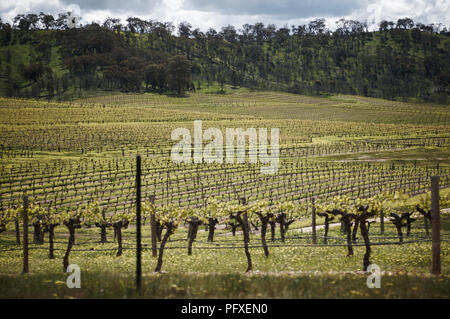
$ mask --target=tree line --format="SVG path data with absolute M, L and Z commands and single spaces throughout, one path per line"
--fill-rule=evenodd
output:
M 366 23 L 343 19 L 336 22 L 336 27 L 333 31 L 326 27 L 324 19 L 317 19 L 304 25 L 278 27 L 262 23 L 244 24 L 240 30 L 228 24 L 219 31 L 211 28 L 204 32 L 185 21 L 176 26 L 171 23 L 130 17 L 123 24 L 120 19 L 108 18 L 101 24 L 93 22 L 76 28 L 70 28 L 71 13 L 61 13 L 57 17 L 42 12 L 38 14 L 18 14 L 11 24 L 0 21 L 0 47 L 3 53 L 0 59 L 0 89 L 2 95 L 29 97 L 61 97 L 68 93 L 75 95 L 84 90 L 104 90 L 132 92 L 154 91 L 171 92 L 180 96 L 189 90 L 201 90 L 204 85 L 219 84 L 222 92 L 225 84 L 237 87 L 286 91 L 294 93 L 318 95 L 340 93 L 394 99 L 447 103 L 450 90 L 450 32 L 441 25 L 427 25 L 405 18 L 395 21 L 380 21 L 378 30 L 369 31 Z

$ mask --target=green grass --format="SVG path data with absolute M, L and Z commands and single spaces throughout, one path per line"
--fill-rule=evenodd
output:
M 134 280 L 133 276 L 123 277 L 113 273 L 103 272 L 102 273 L 82 275 L 81 289 L 68 289 L 65 283 L 67 275 L 40 275 L 10 276 L 0 275 L 0 298 L 160 298 L 231 298 L 235 299 L 242 298 L 360 298 L 448 298 L 450 291 L 450 280 L 449 276 L 435 277 L 426 277 L 403 274 L 385 275 L 381 276 L 381 289 L 369 289 L 366 285 L 367 275 L 361 274 L 277 274 L 176 274 L 165 274 L 143 275 L 142 292 L 137 294 L 134 287 Z
M 367 274 L 362 273 L 363 246 L 354 246 L 355 256 L 346 257 L 346 247 L 323 246 L 320 237 L 323 231 L 319 230 L 318 247 L 271 247 L 268 259 L 264 256 L 262 248 L 251 248 L 254 271 L 245 275 L 246 259 L 242 248 L 228 249 L 199 249 L 199 247 L 242 246 L 242 235 L 224 237 L 225 231 L 218 231 L 215 244 L 206 244 L 206 232 L 200 230 L 191 256 L 187 256 L 186 249 L 173 249 L 185 245 L 186 229 L 182 228 L 173 235 L 164 254 L 163 274 L 153 274 L 156 261 L 146 249 L 143 254 L 144 291 L 142 296 L 135 296 L 134 287 L 135 252 L 134 248 L 135 228 L 124 229 L 124 246 L 128 248 L 120 258 L 115 256 L 117 243 L 98 244 L 98 228 L 77 230 L 77 244 L 71 254 L 70 262 L 80 266 L 82 277 L 82 289 L 68 289 L 65 284 L 68 274 L 62 272 L 62 259 L 68 232 L 62 227 L 58 227 L 55 260 L 47 259 L 47 245 L 30 245 L 34 248 L 30 252 L 30 274 L 24 276 L 20 274 L 22 267 L 20 250 L 0 254 L 0 297 L 17 298 L 66 298 L 70 297 L 81 298 L 141 297 L 162 298 L 449 298 L 450 265 L 449 242 L 441 242 L 442 277 L 430 276 L 431 262 L 431 242 L 422 242 L 400 245 L 372 246 L 371 262 L 378 265 L 382 272 L 382 289 L 368 289 L 365 284 Z M 380 238 L 378 224 L 371 225 L 371 242 L 397 241 L 393 225 L 386 220 L 385 234 Z M 0 249 L 14 247 L 14 234 L 10 232 L 0 237 Z M 418 239 L 424 236 L 423 221 L 419 219 L 413 226 L 411 240 Z M 290 231 L 286 244 L 311 244 L 311 239 L 296 239 L 300 232 Z M 446 214 L 442 219 L 442 236 L 447 239 L 450 234 L 450 218 Z M 338 226 L 331 229 L 329 236 L 343 238 Z M 144 226 L 144 244 L 148 248 L 149 240 L 148 226 Z M 259 245 L 259 234 L 254 234 L 250 245 Z M 330 245 L 344 241 L 329 240 Z M 113 240 L 110 230 L 108 240 Z M 274 244 L 281 244 L 278 239 Z
M 125 105 L 132 99 L 134 105 L 149 105 L 156 101 L 166 107 L 179 109 L 189 112 L 193 111 L 255 116 L 268 119 L 328 120 L 337 121 L 395 124 L 449 124 L 449 106 L 426 104 L 398 102 L 357 96 L 346 96 L 338 95 L 325 98 L 269 91 L 257 91 L 253 92 L 246 89 L 233 90 L 228 88 L 225 94 L 209 94 L 217 91 L 216 86 L 211 89 L 189 94 L 184 98 L 177 98 L 154 94 L 114 94 L 112 100 L 108 95 L 76 100 L 79 102 L 102 103 L 108 100 L 115 104 Z M 390 116 L 385 116 L 388 111 Z
M 315 160 L 332 161 L 350 161 L 373 162 L 396 162 L 400 164 L 407 163 L 416 162 L 417 165 L 426 165 L 431 162 L 438 163 L 441 165 L 450 165 L 450 149 L 446 148 L 432 147 L 414 147 L 409 149 L 392 151 L 372 152 L 363 152 L 355 154 L 336 155 L 319 157 Z

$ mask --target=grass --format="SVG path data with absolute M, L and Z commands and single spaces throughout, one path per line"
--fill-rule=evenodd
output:
M 186 246 L 186 229 L 182 228 L 173 235 L 164 254 L 163 274 L 153 274 L 156 261 L 146 249 L 143 254 L 144 291 L 140 297 L 134 293 L 134 281 L 135 253 L 134 248 L 135 228 L 124 229 L 124 246 L 128 248 L 120 258 L 115 256 L 117 243 L 98 244 L 98 228 L 82 229 L 77 232 L 77 243 L 69 261 L 80 266 L 82 278 L 82 289 L 68 289 L 65 284 L 68 275 L 62 272 L 62 259 L 67 239 L 67 231 L 62 227 L 58 227 L 55 260 L 47 259 L 47 246 L 32 245 L 30 253 L 30 275 L 21 275 L 21 250 L 0 254 L 0 298 L 108 298 L 115 297 L 184 298 L 422 298 L 448 298 L 450 290 L 449 245 L 445 240 L 441 244 L 442 277 L 429 276 L 431 265 L 431 242 L 422 242 L 400 245 L 372 246 L 371 262 L 377 264 L 382 272 L 382 289 L 369 289 L 365 284 L 368 275 L 362 272 L 363 246 L 354 247 L 355 253 L 354 257 L 346 257 L 346 247 L 323 246 L 320 237 L 323 231 L 318 231 L 319 238 L 317 247 L 271 247 L 269 258 L 265 257 L 261 248 L 251 248 L 254 271 L 245 275 L 246 261 L 243 249 L 201 249 L 199 247 L 242 246 L 242 236 L 224 236 L 225 230 L 217 232 L 215 244 L 206 244 L 206 232 L 200 230 L 191 256 L 187 256 L 186 249 L 175 249 Z M 396 233 L 391 223 L 386 221 L 384 237 L 379 236 L 377 224 L 371 226 L 371 239 L 373 243 L 384 241 L 396 241 Z M 294 238 L 301 233 L 290 231 L 285 244 L 310 244 L 312 240 Z M 423 221 L 419 220 L 413 224 L 412 239 L 424 237 Z M 14 234 L 9 232 L 0 239 L 0 248 L 11 248 L 14 241 Z M 442 237 L 450 235 L 450 217 L 446 215 L 442 219 Z M 148 226 L 144 226 L 144 245 L 148 248 L 149 240 Z M 331 229 L 329 237 L 342 237 L 338 227 Z M 250 245 L 259 245 L 259 234 L 254 234 Z M 343 242 L 336 240 L 329 240 L 330 244 Z M 278 239 L 274 244 L 281 244 Z
M 243 89 L 238 90 L 227 90 L 228 94 L 212 94 L 205 92 L 191 93 L 185 98 L 174 98 L 156 94 L 118 94 L 79 99 L 77 102 L 84 103 L 102 103 L 120 105 L 156 105 L 162 107 L 182 110 L 186 112 L 200 112 L 255 116 L 268 119 L 327 120 L 335 121 L 395 124 L 448 124 L 449 120 L 448 106 L 399 102 L 355 96 L 344 96 L 338 95 L 331 98 L 326 98 L 268 91 L 259 91 L 253 92 Z M 388 111 L 390 116 L 385 116 Z M 352 102 L 347 101 L 351 98 Z
M 427 277 L 403 274 L 382 275 L 381 289 L 369 289 L 366 285 L 367 275 L 361 274 L 332 274 L 328 273 L 314 274 L 287 273 L 271 274 L 185 274 L 165 274 L 143 275 L 142 292 L 137 294 L 134 287 L 134 280 L 133 276 L 123 277 L 113 273 L 103 272 L 102 273 L 82 275 L 81 289 L 68 289 L 65 283 L 66 275 L 28 275 L 15 277 L 0 275 L 0 298 L 156 298 L 160 299 L 167 298 L 230 298 L 234 299 L 247 298 L 257 299 L 268 298 L 379 298 L 448 298 L 450 291 L 450 280 L 449 276 L 435 277 Z
M 350 161 L 373 162 L 396 162 L 400 164 L 407 163 L 416 162 L 417 165 L 425 165 L 431 162 L 438 163 L 445 165 L 450 165 L 450 149 L 446 148 L 432 147 L 414 147 L 412 148 L 403 150 L 375 152 L 363 152 L 355 154 L 335 155 L 319 157 L 315 160 L 332 161 L 343 161 L 341 162 Z

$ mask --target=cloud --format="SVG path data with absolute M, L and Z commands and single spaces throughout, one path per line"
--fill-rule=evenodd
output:
M 144 19 L 149 19 L 172 22 L 176 25 L 183 21 L 187 21 L 204 31 L 211 27 L 219 30 L 224 26 L 230 24 L 239 29 L 243 24 L 261 22 L 267 24 L 272 23 L 280 27 L 284 25 L 303 24 L 320 17 L 327 18 L 327 26 L 335 26 L 334 22 L 343 17 L 361 21 L 366 21 L 375 29 L 380 21 L 384 19 L 394 21 L 400 18 L 409 17 L 415 21 L 428 24 L 441 22 L 448 26 L 450 22 L 450 1 L 446 0 L 303 0 L 177 0 L 100 0 L 96 1 L 82 0 L 2 0 L 0 4 L 0 17 L 4 20 L 11 22 L 13 17 L 20 13 L 38 13 L 42 11 L 54 14 L 73 10 L 78 8 L 84 24 L 92 21 L 101 22 L 108 17 L 119 17 L 123 22 L 130 16 L 134 16 Z
M 59 0 L 36 0 L 32 1 L 28 0 L 17 0 L 15 1 L 7 0 L 0 3 L 0 14 L 1 18 L 5 21 L 11 21 L 17 14 L 30 13 L 49 12 L 51 13 L 64 12 L 65 8 Z
M 184 2 L 183 7 L 187 9 L 220 13 L 228 15 L 258 15 L 271 16 L 279 18 L 297 19 L 320 16 L 325 17 L 333 17 L 347 15 L 354 10 L 364 6 L 365 1 L 361 0 L 342 0 L 333 2 L 328 0 L 306 0 L 302 1 L 290 0 L 244 0 L 223 0 L 219 1 L 201 0 L 188 0 Z
M 60 1 L 63 5 L 78 4 L 82 10 L 87 12 L 92 11 L 108 11 L 122 13 L 128 13 L 141 14 L 143 15 L 151 13 L 155 7 L 160 6 L 164 0 L 149 0 L 145 1 L 139 0 L 94 0 L 96 1 L 88 0 L 62 0 Z
M 412 18 L 415 22 L 421 22 L 427 24 L 438 23 L 442 23 L 446 25 L 450 25 L 450 1 L 446 0 L 398 0 L 394 1 L 390 0 L 371 0 L 366 7 L 360 9 L 355 11 L 354 16 L 362 20 L 366 20 L 370 22 L 377 22 L 384 20 L 396 21 L 400 18 L 408 17 Z

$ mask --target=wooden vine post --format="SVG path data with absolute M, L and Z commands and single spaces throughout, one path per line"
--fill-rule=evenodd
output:
M 313 198 L 311 199 L 312 205 L 312 238 L 313 244 L 316 244 L 317 239 L 316 232 L 316 214 L 315 199 Z
M 16 244 L 20 246 L 21 244 L 20 236 L 19 221 L 20 217 L 18 216 L 17 215 L 14 222 L 15 226 L 16 242 Z
M 441 274 L 440 249 L 440 219 L 439 196 L 439 176 L 431 176 L 431 202 L 432 234 L 432 274 L 437 275 Z
M 136 288 L 139 293 L 141 289 L 142 274 L 141 259 L 141 253 L 142 249 L 141 244 L 141 157 L 138 155 L 136 159 L 136 238 L 137 242 L 136 251 Z
M 380 234 L 383 235 L 384 235 L 384 212 L 382 209 L 380 212 Z
M 29 206 L 27 194 L 26 196 L 25 194 L 23 197 L 23 227 L 23 272 L 21 273 L 25 274 L 29 272 L 28 253 L 28 204 Z
M 151 231 L 151 239 L 152 255 L 153 257 L 157 257 L 157 232 L 156 221 L 155 212 L 152 212 L 150 217 Z M 153 205 L 155 200 L 155 195 L 151 195 L 149 198 L 149 200 Z

